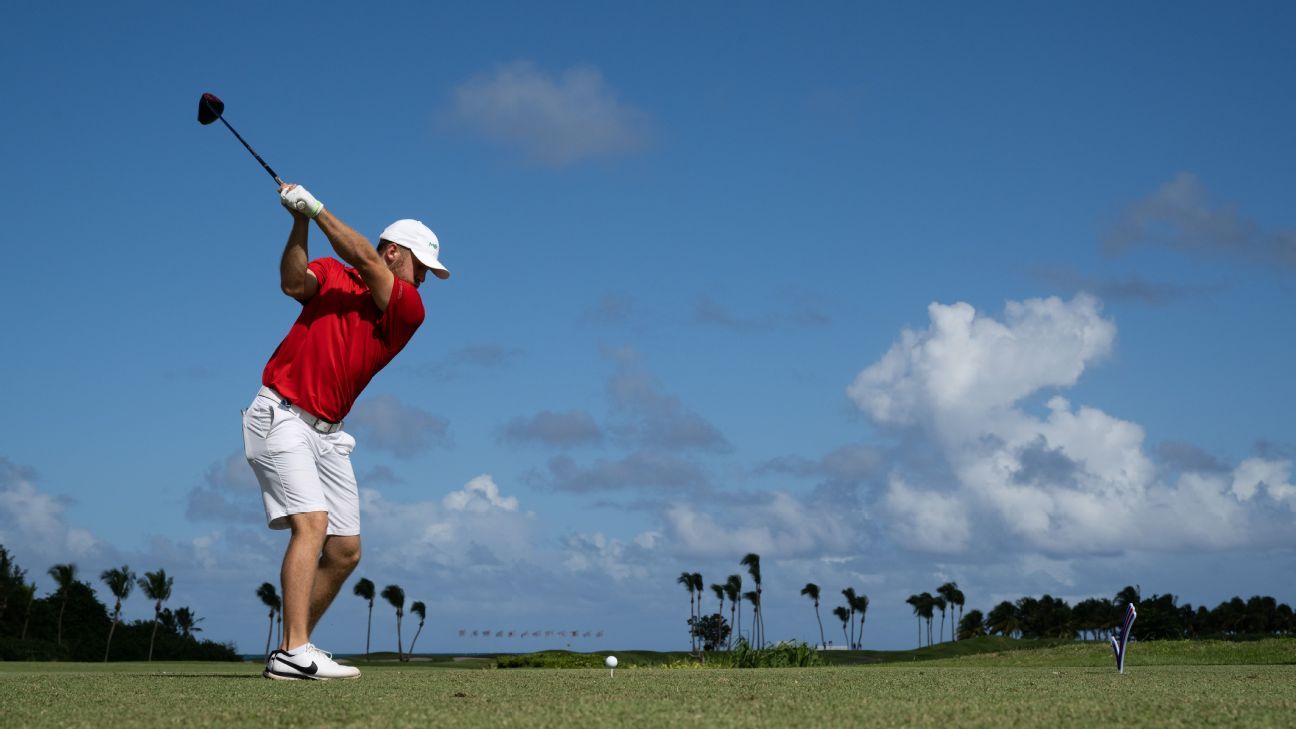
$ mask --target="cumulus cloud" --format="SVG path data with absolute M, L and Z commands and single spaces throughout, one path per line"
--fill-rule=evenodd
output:
M 1262 491 L 1275 501 L 1285 501 L 1291 504 L 1296 504 L 1296 487 L 1291 484 L 1292 465 L 1290 461 L 1270 461 L 1260 458 L 1252 458 L 1244 461 L 1234 470 L 1231 487 L 1231 491 L 1239 500 L 1246 501 L 1255 497 Z
M 415 406 L 405 405 L 394 395 L 380 395 L 361 400 L 347 417 L 347 425 L 362 436 L 356 447 L 372 447 L 391 452 L 399 458 L 409 458 L 437 447 L 449 446 L 449 421 Z
M 1240 214 L 1233 205 L 1215 202 L 1200 179 L 1192 173 L 1181 172 L 1149 195 L 1128 205 L 1104 239 L 1104 248 L 1109 253 L 1118 254 L 1137 246 L 1160 246 L 1190 254 L 1227 256 L 1266 266 L 1275 266 L 1290 270 L 1296 267 L 1296 230 L 1269 231 Z
M 567 571 L 574 573 L 592 572 L 609 576 L 618 582 L 630 580 L 642 580 L 648 576 L 654 539 L 651 533 L 641 535 L 629 543 L 596 532 L 591 534 L 580 533 L 569 535 L 562 540 L 563 566 Z
M 980 315 L 967 303 L 944 305 L 933 303 L 927 309 L 932 322 L 926 331 L 903 330 L 900 340 L 877 362 L 861 372 L 848 389 L 848 396 L 875 422 L 890 425 L 925 424 L 952 435 L 964 434 L 981 417 L 998 415 L 1041 388 L 1073 386 L 1086 367 L 1106 356 L 1113 348 L 1116 326 L 1101 316 L 1099 301 L 1081 294 L 1067 303 L 1055 297 L 1007 303 L 1004 322 Z
M 1073 386 L 1084 371 L 1111 352 L 1117 331 L 1093 298 L 1082 294 L 1069 301 L 1052 298 L 1008 303 L 1003 322 L 977 312 L 968 304 L 930 306 L 931 324 L 923 331 L 906 330 L 882 359 L 861 371 L 847 390 L 852 400 L 875 424 L 892 429 L 941 468 L 915 473 L 896 458 L 882 505 L 889 531 L 899 544 L 924 551 L 959 553 L 985 543 L 1049 553 L 1104 554 L 1135 547 L 1162 549 L 1229 547 L 1283 538 L 1280 518 L 1245 503 L 1263 491 L 1273 503 L 1290 503 L 1293 492 L 1284 462 L 1256 459 L 1244 463 L 1230 476 L 1216 468 L 1192 468 L 1197 455 L 1179 448 L 1179 477 L 1168 482 L 1145 451 L 1142 426 L 1054 394 L 1046 401 L 1046 415 L 1028 413 L 1021 402 L 1030 396 Z
M 593 445 L 603 442 L 603 432 L 589 413 L 583 410 L 556 412 L 546 410 L 529 417 L 520 416 L 511 420 L 502 427 L 501 440 L 512 443 L 538 443 L 559 448 L 570 448 L 583 445 Z
M 708 509 L 686 502 L 673 502 L 663 511 L 663 540 L 674 553 L 693 559 L 724 558 L 754 552 L 778 559 L 790 559 L 856 553 L 865 547 L 863 535 L 858 526 L 862 518 L 862 513 L 802 499 L 781 491 L 746 494 L 740 499 L 730 499 L 723 509 Z
M 454 569 L 529 560 L 534 554 L 534 514 L 521 510 L 519 500 L 514 496 L 504 494 L 489 474 L 482 474 L 438 500 L 405 502 L 391 500 L 375 489 L 361 489 L 361 508 L 367 551 L 376 566 L 404 571 L 418 566 Z
M 644 113 L 620 101 L 596 68 L 581 65 L 551 75 L 525 60 L 496 67 L 491 73 L 479 75 L 458 86 L 453 93 L 451 117 L 459 125 L 492 141 L 516 148 L 532 163 L 560 168 L 586 159 L 624 154 L 641 148 L 647 142 L 647 119 Z
M 65 516 L 66 500 L 46 492 L 36 486 L 38 477 L 34 469 L 14 463 L 5 457 L 0 457 L 0 543 L 12 548 L 21 547 L 23 559 L 35 558 L 49 563 L 96 554 L 102 546 L 89 531 L 68 525 Z
M 518 501 L 516 497 L 501 497 L 499 489 L 489 474 L 484 474 L 473 479 L 460 490 L 449 493 L 443 500 L 444 507 L 452 511 L 468 511 L 480 513 L 496 509 L 513 512 L 518 511 Z

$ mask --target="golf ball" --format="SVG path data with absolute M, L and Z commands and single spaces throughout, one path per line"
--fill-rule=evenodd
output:
M 614 668 L 617 666 L 618 662 L 617 658 L 614 656 L 607 656 L 605 660 L 605 665 L 609 668 Z

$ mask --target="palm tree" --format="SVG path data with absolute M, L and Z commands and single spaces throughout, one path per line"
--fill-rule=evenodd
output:
M 201 628 L 197 627 L 197 624 L 206 618 L 197 618 L 191 609 L 185 605 L 183 607 L 177 608 L 174 614 L 176 625 L 181 632 L 182 637 L 189 638 L 192 633 L 201 632 Z
M 414 650 L 414 645 L 420 633 L 425 621 L 426 615 L 426 608 L 424 603 L 420 601 L 414 601 L 411 606 L 411 612 L 415 614 L 419 617 L 419 622 L 415 637 L 411 640 L 410 652 L 411 657 Z
M 720 584 L 713 584 L 710 586 L 719 601 L 718 615 L 723 616 L 723 610 L 726 593 L 725 586 Z
M 35 583 L 22 583 L 19 588 L 19 595 L 25 598 L 26 608 L 22 632 L 19 640 L 26 640 L 30 617 L 31 610 L 34 600 L 36 589 Z
M 1011 638 L 1020 628 L 1021 621 L 1017 608 L 1013 603 L 1005 600 L 994 607 L 986 617 L 986 627 L 990 634 L 999 634 Z
M 952 639 L 957 640 L 954 628 L 956 624 L 953 611 L 954 606 L 961 605 L 962 595 L 956 583 L 951 581 L 943 584 L 937 588 L 937 594 L 946 602 L 950 609 L 951 629 L 951 635 Z M 942 624 L 944 615 L 942 607 Z
M 276 615 L 279 611 L 281 607 L 281 600 L 277 593 L 274 585 L 269 582 L 265 582 L 256 590 L 256 594 L 269 609 L 269 625 L 265 654 L 268 662 L 270 650 L 270 643 L 273 636 Z
M 697 619 L 700 621 L 703 615 L 702 601 L 704 596 L 705 586 L 703 576 L 696 572 L 691 574 L 691 580 L 697 597 L 696 600 L 697 605 L 696 610 Z M 697 636 L 697 649 L 701 650 L 703 640 L 701 636 Z M 690 632 L 693 632 L 691 628 Z
M 372 613 L 375 595 L 375 586 L 373 582 L 366 578 L 360 578 L 354 586 L 353 591 L 355 595 L 367 600 L 368 604 L 368 622 L 366 636 L 366 656 L 370 655 L 370 644 L 372 620 Z
M 155 601 L 155 618 L 149 646 L 148 661 L 152 660 L 154 642 L 162 611 L 162 603 L 170 598 L 172 590 L 173 578 L 167 576 L 164 570 L 160 569 L 156 572 L 146 572 L 144 577 L 139 579 L 138 583 L 147 598 Z
M 690 607 L 690 613 L 689 620 L 690 630 L 691 652 L 696 652 L 696 637 L 692 629 L 695 616 L 694 601 L 695 586 L 692 573 L 686 571 L 680 573 L 677 579 L 677 583 L 682 585 L 689 591 Z
M 62 647 L 61 639 L 64 616 L 71 588 L 76 579 L 77 566 L 73 563 L 57 564 L 48 570 L 48 574 L 53 578 L 58 586 L 58 591 L 62 591 L 62 600 L 57 625 L 56 641 L 58 646 Z
M 918 647 L 922 648 L 921 638 L 922 628 L 921 609 L 920 605 L 921 601 L 920 595 L 912 594 L 904 601 L 911 606 L 913 610 L 913 614 L 918 618 Z
M 25 585 L 25 571 L 18 567 L 6 549 L 0 544 L 0 618 L 5 612 L 9 602 L 10 594 Z
M 104 657 L 104 663 L 108 660 L 112 640 L 116 626 L 120 620 L 122 600 L 128 597 L 134 585 L 135 576 L 130 570 L 128 566 L 123 565 L 120 569 L 116 568 L 106 570 L 101 573 L 100 578 L 108 587 L 116 600 Z
M 752 605 L 752 627 L 751 629 L 753 640 L 758 640 L 760 615 L 760 594 L 754 590 L 743 593 L 743 597 L 747 599 Z
M 951 605 L 955 605 L 958 607 L 960 624 L 963 616 L 963 610 L 965 603 L 965 594 L 957 587 L 956 583 L 950 583 L 954 588 L 951 593 Z
M 802 595 L 808 596 L 813 602 L 816 618 L 821 636 L 821 647 L 826 647 L 826 641 L 824 637 L 823 628 L 819 611 L 820 587 L 813 583 L 807 583 L 800 593 Z
M 860 621 L 860 625 L 857 643 L 857 648 L 862 648 L 863 637 L 866 614 L 869 607 L 869 600 L 868 595 L 860 594 L 856 599 L 852 606 L 853 610 L 859 614 Z
M 936 596 L 932 598 L 932 604 L 940 610 L 942 621 L 938 637 L 940 642 L 944 642 L 944 626 L 946 610 L 948 604 L 945 598 L 941 596 Z
M 850 635 L 848 641 L 848 648 L 853 650 L 855 646 L 854 633 L 854 609 L 857 598 L 855 591 L 851 586 L 841 591 L 846 600 L 846 606 L 848 610 L 850 618 Z
M 731 574 L 724 585 L 725 592 L 730 601 L 731 607 L 731 624 L 735 625 L 735 631 L 730 634 L 729 648 L 732 648 L 733 641 L 741 635 L 741 617 L 742 577 L 737 574 Z
M 833 614 L 841 620 L 844 639 L 849 646 L 849 639 L 847 635 L 847 625 L 850 621 L 850 612 L 846 607 L 838 606 L 833 609 Z
M 760 556 L 755 553 L 749 553 L 740 560 L 741 565 L 746 566 L 755 584 L 755 591 L 757 598 L 754 602 L 755 608 L 753 620 L 753 631 L 758 637 L 758 647 L 764 647 L 764 633 L 763 616 L 760 610 L 762 587 Z
M 932 646 L 932 622 L 934 615 L 934 609 L 935 605 L 934 598 L 929 592 L 924 592 L 919 595 L 919 605 L 921 609 L 921 617 L 926 620 L 927 626 L 928 646 Z
M 380 596 L 386 599 L 396 610 L 396 624 L 398 636 L 398 660 L 404 660 L 401 633 L 401 624 L 404 612 L 405 594 L 402 588 L 394 584 L 386 586 L 382 591 Z

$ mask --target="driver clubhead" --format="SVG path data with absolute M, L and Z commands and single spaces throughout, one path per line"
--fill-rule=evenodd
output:
M 199 103 L 198 112 L 198 120 L 201 124 L 206 125 L 210 124 L 220 118 L 223 113 L 225 103 L 213 94 L 209 93 L 203 93 Z

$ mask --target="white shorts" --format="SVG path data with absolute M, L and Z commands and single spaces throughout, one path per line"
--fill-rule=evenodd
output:
M 286 517 L 292 514 L 324 511 L 328 513 L 328 535 L 355 536 L 360 534 L 359 498 L 357 484 L 350 458 L 356 440 L 344 431 L 324 435 L 312 429 L 291 410 L 268 396 L 259 394 L 242 414 L 246 457 L 260 484 L 268 524 L 271 529 L 286 529 L 290 526 Z

